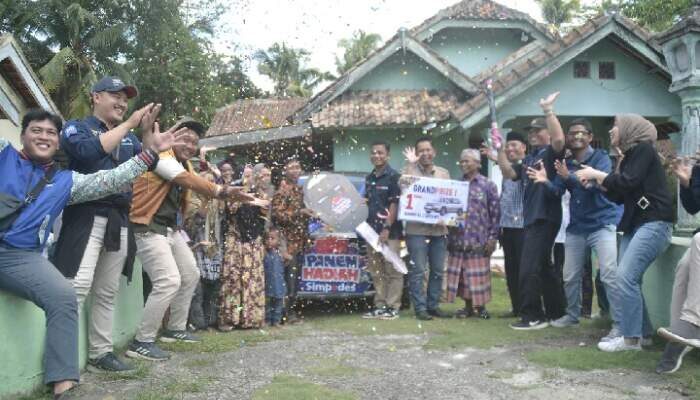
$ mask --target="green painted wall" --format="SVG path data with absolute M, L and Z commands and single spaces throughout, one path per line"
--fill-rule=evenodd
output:
M 688 248 L 690 242 L 690 238 L 673 237 L 672 243 L 666 251 L 658 257 L 656 261 L 647 271 L 643 280 L 643 291 L 650 318 L 655 327 L 664 326 L 669 326 L 669 313 L 676 265 Z
M 439 72 L 409 51 L 407 50 L 405 55 L 399 50 L 353 85 L 349 89 L 350 91 L 365 90 L 396 90 L 400 89 L 409 90 L 435 89 L 446 90 L 455 90 L 459 91 L 459 89 Z
M 414 146 L 416 139 L 423 134 L 420 129 L 405 129 L 357 129 L 345 130 L 342 134 L 338 133 L 334 134 L 335 143 L 333 153 L 335 170 L 346 172 L 362 172 L 369 173 L 372 167 L 368 157 L 372 142 L 379 140 L 387 141 L 391 147 L 391 154 L 390 165 L 399 171 L 404 165 L 403 149 L 407 146 Z M 453 177 L 460 176 L 459 168 L 456 162 L 462 149 L 468 147 L 460 130 L 456 130 L 447 134 L 434 138 L 434 144 L 437 154 L 435 160 L 435 164 L 448 169 Z
M 30 392 L 43 382 L 42 358 L 44 345 L 45 323 L 43 312 L 31 303 L 4 292 L 0 292 L 0 361 L 0 399 L 13 394 Z M 121 285 L 116 307 L 113 336 L 114 343 L 117 348 L 125 346 L 133 336 L 141 317 L 143 307 L 141 265 L 137 260 L 131 284 L 127 285 L 125 276 L 121 278 Z M 82 311 L 80 329 L 80 363 L 83 368 L 87 360 L 86 313 Z M 85 308 L 89 307 L 89 298 Z
M 445 59 L 468 76 L 473 76 L 494 65 L 527 43 L 520 40 L 522 31 L 514 29 L 483 29 L 447 28 L 433 35 L 426 43 Z
M 538 104 L 540 99 L 557 90 L 562 92 L 555 106 L 555 110 L 559 115 L 580 116 L 608 116 L 620 113 L 635 113 L 650 117 L 673 117 L 677 121 L 681 120 L 681 105 L 679 97 L 668 92 L 669 82 L 656 75 L 647 72 L 648 68 L 636 59 L 626 54 L 617 46 L 608 40 L 604 40 L 579 56 L 574 60 L 591 61 L 591 79 L 577 79 L 573 77 L 573 61 L 566 64 L 559 69 L 504 105 L 499 111 L 499 118 L 504 121 L 519 115 L 540 115 L 541 110 Z M 616 80 L 598 80 L 598 65 L 599 61 L 613 61 L 616 66 Z

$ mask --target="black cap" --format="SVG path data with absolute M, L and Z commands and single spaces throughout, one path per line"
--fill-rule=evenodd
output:
M 91 92 L 94 93 L 106 91 L 109 92 L 117 92 L 124 91 L 129 99 L 137 96 L 138 93 L 136 88 L 134 86 L 126 85 L 123 80 L 118 77 L 114 76 L 108 76 L 103 78 L 93 85 Z
M 526 145 L 527 145 L 527 142 L 524 135 L 519 132 L 515 131 L 512 131 L 507 134 L 506 138 L 506 142 L 513 141 L 519 141 Z
M 184 116 L 179 119 L 175 124 L 178 129 L 185 127 L 190 129 L 197 133 L 198 137 L 203 137 L 207 129 L 205 125 L 199 122 L 188 116 Z
M 548 129 L 547 128 L 546 120 L 543 118 L 536 118 L 531 121 L 529 125 L 524 128 L 524 130 L 528 131 L 533 130 Z

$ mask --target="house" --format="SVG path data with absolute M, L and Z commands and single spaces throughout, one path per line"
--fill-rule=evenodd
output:
M 0 36 L 0 137 L 7 138 L 15 147 L 20 147 L 19 137 L 21 128 L 21 118 L 28 109 L 38 107 L 60 115 L 59 111 L 22 53 L 18 44 L 9 34 Z
M 336 170 L 355 170 L 358 164 L 370 169 L 366 149 L 377 137 L 386 140 L 397 150 L 392 161 L 396 168 L 402 163 L 398 150 L 413 143 L 422 134 L 429 133 L 434 137 L 438 155 L 435 163 L 449 168 L 454 175 L 460 175 L 456 161 L 462 148 L 477 147 L 487 138 L 490 123 L 488 103 L 483 88 L 485 79 L 492 79 L 500 126 L 506 130 L 523 128 L 533 118 L 541 115 L 538 100 L 555 91 L 563 92 L 554 107 L 563 124 L 577 117 L 586 117 L 592 122 L 597 143 L 605 147 L 614 114 L 634 111 L 674 132 L 681 123 L 680 99 L 667 91 L 671 81 L 660 50 L 645 30 L 621 15 L 603 15 L 573 29 L 564 37 L 555 36 L 527 15 L 489 0 L 464 0 L 439 12 L 413 29 L 402 29 L 383 46 L 312 98 L 290 118 L 294 124 L 310 123 L 313 135 L 330 135 L 334 138 L 333 165 Z M 497 168 L 491 168 L 491 175 L 498 175 Z

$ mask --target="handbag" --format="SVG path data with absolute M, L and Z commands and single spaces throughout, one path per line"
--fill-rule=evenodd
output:
M 0 240 L 4 235 L 4 233 L 8 231 L 17 218 L 20 216 L 23 209 L 37 199 L 44 188 L 52 179 L 55 172 L 55 169 L 51 166 L 31 191 L 29 191 L 23 200 L 18 199 L 15 197 L 8 194 L 0 193 Z

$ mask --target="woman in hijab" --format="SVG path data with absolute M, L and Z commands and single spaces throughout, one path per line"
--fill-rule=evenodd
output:
M 612 352 L 630 350 L 640 350 L 644 338 L 650 337 L 653 332 L 648 316 L 641 289 L 642 278 L 649 265 L 669 246 L 675 214 L 671 195 L 667 189 L 666 176 L 661 160 L 654 147 L 657 137 L 656 129 L 653 124 L 639 115 L 624 114 L 615 116 L 615 125 L 610 131 L 611 148 L 619 155 L 616 171 L 610 174 L 587 167 L 576 172 L 577 178 L 585 184 L 599 184 L 611 200 L 624 205 L 624 212 L 617 230 L 623 232 L 619 250 L 618 285 L 619 293 L 609 293 L 610 301 L 618 301 L 622 316 L 620 323 L 597 345 L 601 351 Z

